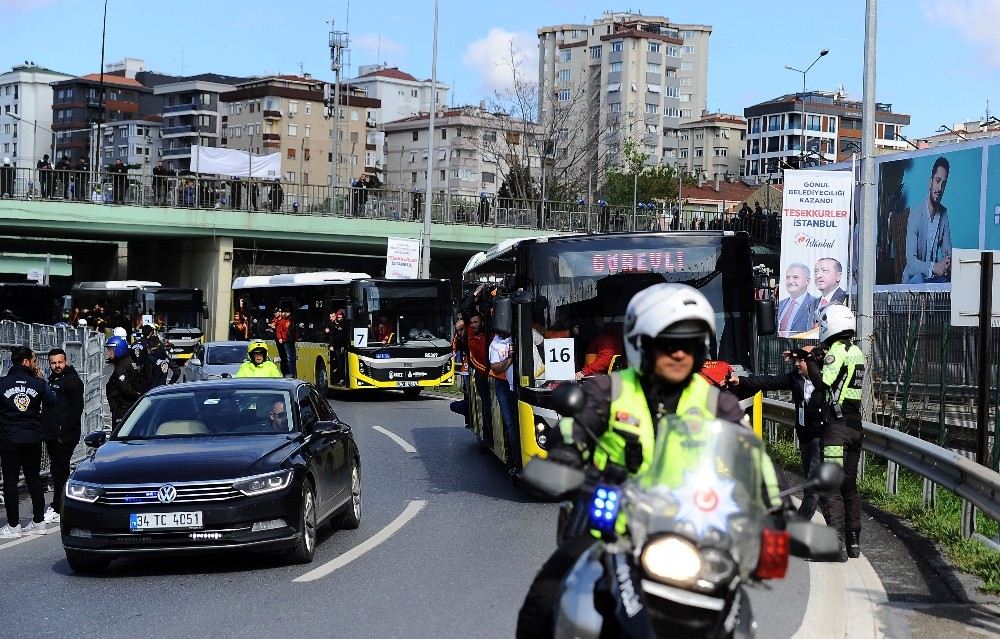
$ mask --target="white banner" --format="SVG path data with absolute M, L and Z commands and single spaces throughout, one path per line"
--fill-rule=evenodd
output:
M 272 179 L 281 178 L 281 160 L 280 153 L 259 156 L 240 150 L 192 145 L 191 150 L 192 157 L 191 164 L 191 170 L 196 173 L 237 177 L 250 177 Z
M 851 290 L 849 257 L 851 213 L 853 198 L 853 177 L 851 171 L 785 170 L 784 177 L 781 250 L 777 314 L 778 334 L 783 337 L 814 338 L 817 312 L 829 303 L 847 303 L 847 291 Z
M 385 275 L 386 279 L 417 279 L 419 275 L 420 255 L 420 241 L 413 239 L 388 237 L 387 256 Z

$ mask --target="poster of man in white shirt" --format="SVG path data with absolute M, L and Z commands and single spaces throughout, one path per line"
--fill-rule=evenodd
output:
M 942 203 L 949 177 L 950 165 L 946 157 L 940 156 L 934 162 L 928 184 L 927 196 L 915 206 L 911 208 L 907 223 L 906 244 L 906 265 L 903 272 L 903 283 L 912 284 L 947 282 L 951 281 L 951 257 L 952 249 L 951 234 L 947 209 Z

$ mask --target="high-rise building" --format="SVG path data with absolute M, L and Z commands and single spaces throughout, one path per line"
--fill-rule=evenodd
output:
M 807 91 L 783 96 L 745 108 L 744 112 L 747 122 L 744 174 L 749 177 L 779 178 L 783 169 L 804 167 L 849 159 L 852 153 L 861 153 L 863 105 L 861 101 L 850 100 L 843 91 Z M 876 103 L 876 153 L 905 150 L 909 145 L 901 136 L 902 128 L 910 123 L 910 115 L 894 112 L 891 104 Z
M 591 24 L 568 24 L 543 27 L 537 31 L 539 42 L 539 116 L 546 158 L 556 169 L 555 173 L 571 175 L 570 179 L 592 181 L 595 172 L 607 164 L 622 164 L 623 152 L 627 140 L 644 155 L 647 164 L 674 163 L 677 153 L 677 131 L 681 123 L 702 117 L 707 107 L 708 44 L 712 30 L 711 26 L 673 23 L 668 18 L 627 13 L 606 13 Z
M 431 80 L 419 80 L 410 74 L 395 67 L 387 67 L 383 65 L 361 65 L 357 77 L 345 80 L 345 84 L 362 90 L 366 97 L 378 99 L 381 104 L 379 121 L 390 122 L 409 117 L 422 113 L 429 113 L 432 107 L 431 98 Z M 440 109 L 447 105 L 449 86 L 437 81 L 437 98 L 435 106 Z
M 50 83 L 73 77 L 41 67 L 32 62 L 25 62 L 0 75 L 0 159 L 9 158 L 13 166 L 33 168 L 43 155 L 48 154 L 53 158 L 58 147 L 53 150 L 52 115 L 53 90 Z
M 376 132 L 379 100 L 341 90 L 338 127 L 333 118 L 327 118 L 324 103 L 324 82 L 307 76 L 272 76 L 254 79 L 237 85 L 234 90 L 219 95 L 225 106 L 222 120 L 224 146 L 257 154 L 281 153 L 281 179 L 286 182 L 316 185 L 339 184 L 345 187 L 364 173 L 376 174 L 377 145 L 369 140 L 369 132 Z M 340 132 L 340 163 L 333 162 L 333 138 L 335 130 Z M 333 179 L 333 167 L 339 165 L 339 180 Z

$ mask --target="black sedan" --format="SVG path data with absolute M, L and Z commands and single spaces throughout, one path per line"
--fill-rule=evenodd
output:
M 101 430 L 88 435 L 85 440 L 94 450 L 67 482 L 61 521 L 62 540 L 69 565 L 76 572 L 102 571 L 114 557 L 171 553 L 207 553 L 240 549 L 287 552 L 293 562 L 308 563 L 314 557 L 318 526 L 330 519 L 337 528 L 356 528 L 360 525 L 361 505 L 360 455 L 350 427 L 339 420 L 325 399 L 310 384 L 294 379 L 227 379 L 157 387 L 142 397 L 108 438 Z

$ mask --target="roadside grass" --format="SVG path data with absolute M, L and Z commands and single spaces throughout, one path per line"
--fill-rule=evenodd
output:
M 886 493 L 886 461 L 869 453 L 865 458 L 864 476 L 858 480 L 859 490 L 866 502 L 880 509 L 898 516 L 910 523 L 919 533 L 937 543 L 958 569 L 981 578 L 984 582 L 982 589 L 987 592 L 1000 593 L 1000 553 L 973 539 L 963 539 L 960 532 L 961 502 L 960 497 L 938 486 L 935 509 L 925 509 L 923 505 L 921 476 L 904 469 L 899 470 L 896 495 Z M 801 468 L 799 452 L 791 441 L 781 440 L 768 445 L 768 451 L 775 463 L 792 471 L 799 472 Z M 984 536 L 996 538 L 1000 529 L 997 522 L 977 512 L 976 530 Z M 790 430 L 782 429 L 782 435 L 789 434 Z

